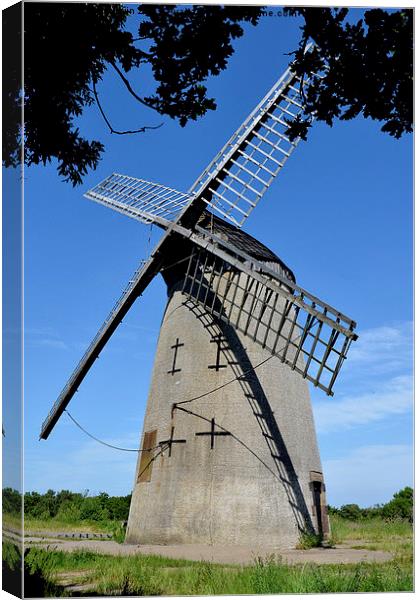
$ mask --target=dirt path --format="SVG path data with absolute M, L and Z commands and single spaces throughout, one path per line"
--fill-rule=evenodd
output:
M 251 564 L 258 558 L 267 558 L 273 555 L 288 564 L 314 563 L 319 564 L 346 564 L 362 562 L 385 562 L 393 558 L 392 553 L 344 547 L 328 548 L 316 548 L 305 550 L 270 548 L 253 548 L 242 546 L 209 546 L 200 544 L 164 546 L 156 545 L 133 545 L 119 544 L 113 541 L 95 540 L 52 540 L 47 543 L 45 539 L 43 544 L 39 544 L 39 538 L 29 537 L 24 539 L 27 547 L 37 546 L 50 549 L 69 552 L 82 549 L 103 554 L 118 556 L 149 555 L 159 555 L 169 558 L 196 560 L 203 560 L 215 563 L 238 564 Z

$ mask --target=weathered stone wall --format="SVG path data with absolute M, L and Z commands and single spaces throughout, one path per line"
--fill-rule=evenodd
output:
M 233 327 L 217 321 L 179 292 L 174 290 L 168 302 L 159 338 L 142 437 L 156 430 L 156 443 L 169 439 L 173 428 L 173 439 L 186 442 L 175 442 L 162 453 L 158 448 L 138 461 L 126 539 L 128 543 L 181 544 L 196 543 L 291 547 L 296 545 L 301 530 L 318 530 L 312 483 L 313 473 L 322 473 L 307 383 L 274 356 L 255 371 L 250 368 L 270 357 L 270 352 L 240 333 Z M 239 375 L 243 377 L 215 392 L 179 406 L 195 415 L 179 409 L 171 410 L 174 403 L 196 398 L 232 380 Z M 220 425 L 232 435 L 195 435 L 211 431 L 212 418 L 215 422 L 215 432 L 221 432 Z

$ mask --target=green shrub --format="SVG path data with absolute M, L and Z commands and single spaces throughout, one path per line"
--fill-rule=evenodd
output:
M 18 570 L 22 567 L 22 559 L 20 547 L 8 541 L 4 541 L 2 544 L 2 558 L 3 562 L 8 566 L 11 571 Z
M 356 504 L 347 504 L 339 508 L 328 506 L 328 511 L 331 516 L 336 516 L 353 521 L 379 518 L 387 520 L 392 520 L 401 519 L 413 522 L 413 489 L 410 487 L 406 487 L 393 495 L 393 499 L 384 505 L 377 504 L 371 507 L 365 508 L 361 508 Z
M 302 532 L 300 536 L 299 542 L 296 547 L 298 549 L 308 549 L 321 546 L 324 536 L 309 532 Z
M 85 498 L 81 508 L 81 516 L 80 514 L 82 520 L 99 521 L 103 521 L 109 519 L 109 513 L 107 509 L 103 506 L 99 497 L 89 497 Z
M 57 512 L 56 519 L 62 522 L 70 523 L 74 523 L 80 521 L 82 517 L 82 511 L 80 506 L 76 503 L 71 501 L 67 501 L 62 504 Z
M 405 519 L 412 523 L 413 519 L 413 489 L 410 487 L 406 487 L 393 495 L 393 499 L 382 507 L 382 514 L 383 518 L 395 520 L 396 519 Z
M 2 507 L 3 513 L 5 513 L 17 515 L 21 515 L 22 501 L 22 495 L 16 490 L 8 487 L 2 489 Z
M 125 539 L 126 531 L 125 527 L 120 523 L 120 524 L 114 526 L 112 533 L 113 540 L 117 542 L 118 543 L 124 543 Z
M 123 521 L 128 519 L 131 495 L 110 497 L 107 493 L 103 492 L 96 496 L 89 496 L 87 491 L 83 494 L 72 492 L 68 490 L 62 490 L 58 492 L 49 489 L 44 495 L 37 492 L 27 492 L 24 496 L 24 507 L 25 517 L 37 520 L 44 520 L 55 519 L 69 523 L 84 520 L 92 522 L 102 522 L 106 520 L 117 521 Z M 14 490 L 7 488 L 3 492 L 3 507 L 9 512 L 16 512 L 20 505 L 20 494 Z
M 359 520 L 362 516 L 362 511 L 358 505 L 356 504 L 346 504 L 348 505 L 343 505 L 340 510 L 340 516 L 343 518 L 351 520 Z

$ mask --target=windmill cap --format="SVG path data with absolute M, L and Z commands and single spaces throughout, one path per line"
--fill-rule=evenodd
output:
M 216 235 L 220 236 L 239 250 L 264 263 L 268 263 L 273 270 L 281 270 L 286 277 L 295 283 L 296 281 L 294 274 L 290 268 L 273 252 L 266 246 L 247 233 L 241 230 L 207 211 L 201 216 L 198 224 L 202 227 L 211 231 Z

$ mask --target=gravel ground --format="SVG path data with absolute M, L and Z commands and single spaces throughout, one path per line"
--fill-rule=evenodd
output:
M 315 563 L 320 564 L 347 564 L 361 562 L 385 562 L 393 558 L 391 553 L 380 551 L 373 551 L 362 549 L 352 549 L 347 547 L 325 548 L 315 548 L 307 550 L 264 548 L 253 548 L 242 546 L 211 546 L 198 544 L 165 546 L 157 545 L 133 545 L 119 544 L 113 541 L 93 540 L 53 540 L 49 543 L 44 539 L 44 544 L 39 544 L 39 538 L 29 537 L 25 539 L 27 546 L 38 546 L 52 550 L 71 551 L 83 549 L 98 553 L 119 556 L 129 556 L 141 554 L 154 554 L 171 558 L 195 560 L 203 560 L 216 563 L 239 564 L 252 564 L 256 558 L 274 556 L 289 564 Z
M 252 564 L 257 557 L 265 558 L 274 556 L 289 564 L 315 563 L 320 564 L 348 564 L 362 562 L 385 562 L 392 559 L 393 555 L 389 552 L 350 548 L 348 540 L 346 544 L 332 548 L 315 548 L 306 550 L 236 546 L 211 546 L 202 544 L 180 545 L 137 545 L 119 544 L 113 541 L 94 539 L 54 539 L 45 532 L 36 532 L 34 536 L 28 531 L 25 540 L 26 547 L 38 546 L 50 550 L 59 550 L 69 552 L 81 549 L 108 555 L 123 556 L 144 555 L 153 554 L 171 558 L 194 560 L 203 560 L 216 563 L 237 564 Z M 20 536 L 14 531 L 8 528 L 2 532 L 12 541 L 18 542 Z

